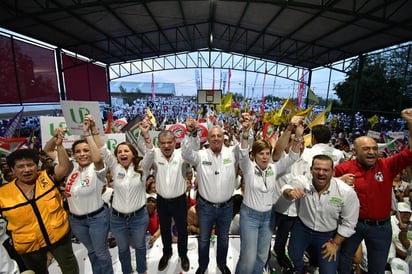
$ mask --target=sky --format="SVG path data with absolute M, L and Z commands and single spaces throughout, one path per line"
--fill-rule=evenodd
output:
M 270 95 L 283 98 L 296 98 L 299 89 L 299 85 L 293 81 L 270 75 L 264 76 L 264 74 L 248 72 L 246 75 L 246 85 L 245 82 L 245 72 L 241 71 L 232 70 L 232 75 L 230 81 L 230 88 L 232 93 L 239 93 L 249 98 L 256 97 L 261 98 L 263 86 L 263 91 L 265 96 Z M 195 69 L 178 69 L 176 70 L 169 70 L 154 72 L 153 75 L 155 83 L 165 82 L 166 83 L 175 83 L 176 95 L 193 96 L 197 95 L 197 89 L 195 77 Z M 332 70 L 330 86 L 329 83 L 330 70 L 325 68 L 312 71 L 312 77 L 311 88 L 317 96 L 332 99 L 338 99 L 333 90 L 334 84 L 345 80 L 345 75 L 334 70 Z M 203 89 L 212 89 L 213 83 L 213 69 L 209 68 L 198 69 L 200 76 Z M 114 81 L 125 81 L 148 82 L 152 82 L 152 73 L 143 73 L 136 75 L 128 76 Z M 227 72 L 227 69 L 221 69 L 215 68 L 214 89 L 223 89 L 220 82 L 220 72 Z M 228 88 L 228 83 L 226 83 L 225 92 Z

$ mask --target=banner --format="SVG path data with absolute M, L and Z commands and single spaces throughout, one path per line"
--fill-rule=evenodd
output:
M 62 117 L 40 116 L 41 139 L 42 147 L 44 147 L 46 143 L 49 139 L 51 139 L 54 134 L 55 129 L 60 127 L 62 128 L 66 128 L 66 132 L 65 137 L 63 140 L 63 146 L 67 149 L 71 149 L 71 147 L 74 141 L 80 138 L 80 135 L 73 135 L 71 131 L 67 126 L 65 119 Z
M 68 127 L 73 135 L 83 135 L 83 121 L 85 115 L 93 115 L 95 119 L 96 126 L 101 134 L 103 135 L 104 133 L 103 125 L 100 114 L 100 110 L 98 102 L 88 101 L 61 101 L 61 107 L 67 127 Z

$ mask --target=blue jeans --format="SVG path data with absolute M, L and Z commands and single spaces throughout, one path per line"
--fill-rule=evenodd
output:
M 312 251 L 310 256 L 315 256 L 315 258 L 311 258 L 312 261 L 316 261 L 318 263 L 319 269 L 320 274 L 327 274 L 336 273 L 339 259 L 339 255 L 336 261 L 332 260 L 329 263 L 328 259 L 323 259 L 321 254 L 322 250 L 322 245 L 332 238 L 333 238 L 336 232 L 335 231 L 325 232 L 318 232 L 306 227 L 298 218 L 292 228 L 291 235 L 288 248 L 290 257 L 294 265 L 296 273 L 304 273 L 304 266 L 303 257 L 305 250 L 309 249 Z
M 148 213 L 145 206 L 133 216 L 125 218 L 111 214 L 110 228 L 113 236 L 116 240 L 119 253 L 119 258 L 122 268 L 122 273 L 129 274 L 133 272 L 131 262 L 130 246 L 135 247 L 135 252 L 137 273 L 143 273 L 147 271 L 146 252 L 146 248 L 145 237 L 149 220 Z
M 93 274 L 98 274 L 113 273 L 112 261 L 107 242 L 107 238 L 109 227 L 109 210 L 105 206 L 103 211 L 94 216 L 81 219 L 75 217 L 71 214 L 69 214 L 69 218 L 72 231 L 78 240 L 84 244 L 88 251 L 88 255 L 91 263 Z
M 198 252 L 199 268 L 202 270 L 206 270 L 209 263 L 209 254 L 211 233 L 214 226 L 215 226 L 215 231 L 217 238 L 217 249 L 216 260 L 218 266 L 226 266 L 226 259 L 228 251 L 229 237 L 229 231 L 233 210 L 233 202 L 232 200 L 222 207 L 218 208 L 211 205 L 200 199 L 198 199 L 198 219 L 200 231 L 198 241 Z
M 272 211 L 271 209 L 265 212 L 260 212 L 248 207 L 242 203 L 240 213 L 240 254 L 236 269 L 236 274 L 261 274 L 268 257 L 268 251 L 270 247 L 272 232 L 272 228 L 270 227 L 271 215 Z
M 392 237 L 392 229 L 390 220 L 381 225 L 372 225 L 359 222 L 357 224 L 354 235 L 344 241 L 341 247 L 341 256 L 338 269 L 340 273 L 346 274 L 347 273 L 351 273 L 352 261 L 353 256 L 360 243 L 364 238 L 367 249 L 368 273 L 384 273 Z

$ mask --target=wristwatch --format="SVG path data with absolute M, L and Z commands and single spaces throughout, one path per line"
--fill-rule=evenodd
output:
M 303 137 L 301 136 L 297 136 L 299 137 L 295 137 L 294 140 L 295 142 L 299 142 L 303 141 Z

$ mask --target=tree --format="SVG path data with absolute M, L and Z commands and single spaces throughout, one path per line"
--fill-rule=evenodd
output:
M 411 100 L 406 94 L 405 90 L 407 85 L 405 71 L 409 71 L 408 68 L 407 58 L 405 58 L 408 48 L 403 48 L 402 50 L 385 52 L 381 54 L 370 55 L 365 57 L 358 92 L 358 98 L 354 98 L 355 91 L 358 84 L 359 75 L 357 71 L 359 65 L 359 61 L 355 62 L 347 74 L 345 81 L 339 83 L 334 86 L 334 89 L 341 102 L 340 108 L 349 110 L 353 108 L 353 100 L 357 99 L 356 107 L 356 111 L 364 112 L 383 113 L 395 113 L 398 115 L 400 110 L 406 107 L 410 106 Z

